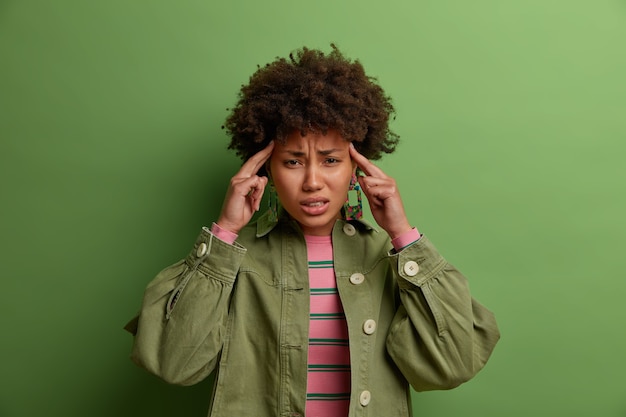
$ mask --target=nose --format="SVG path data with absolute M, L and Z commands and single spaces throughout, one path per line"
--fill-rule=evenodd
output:
M 315 191 L 320 190 L 323 186 L 323 181 L 321 173 L 317 167 L 309 165 L 306 170 L 305 177 L 303 182 L 302 187 L 304 191 Z

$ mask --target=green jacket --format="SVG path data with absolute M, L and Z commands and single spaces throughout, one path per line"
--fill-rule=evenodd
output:
M 217 368 L 213 397 L 209 415 L 215 417 L 247 416 L 270 417 L 304 416 L 306 395 L 309 312 L 309 289 L 306 244 L 297 223 L 288 219 L 272 225 L 264 216 L 242 229 L 234 245 L 221 241 L 204 228 L 196 241 L 194 248 L 186 258 L 160 272 L 147 287 L 140 315 L 126 327 L 136 334 L 131 357 L 136 363 L 169 383 L 187 385 L 199 382 Z M 349 330 L 351 369 L 350 416 L 390 417 L 411 415 L 409 384 L 417 391 L 453 388 L 473 377 L 485 364 L 500 336 L 493 314 L 471 297 L 466 279 L 440 255 L 426 237 L 395 253 L 387 235 L 363 223 L 338 220 L 332 233 L 336 279 Z

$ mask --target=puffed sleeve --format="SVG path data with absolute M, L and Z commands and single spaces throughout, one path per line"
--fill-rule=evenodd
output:
M 146 288 L 140 314 L 125 327 L 135 335 L 131 356 L 134 362 L 167 382 L 182 385 L 192 385 L 204 379 L 214 368 L 223 343 L 231 295 L 239 267 L 247 250 L 236 243 L 231 245 L 215 237 L 208 228 L 203 228 L 190 254 L 184 259 L 160 272 Z
M 388 352 L 403 374 L 416 391 L 421 391 L 453 388 L 470 379 L 483 368 L 500 336 L 493 313 L 472 298 L 466 278 L 443 258 L 424 235 L 420 240 L 408 246 L 398 253 L 391 254 L 392 268 L 398 282 L 400 305 L 391 325 L 386 344 Z

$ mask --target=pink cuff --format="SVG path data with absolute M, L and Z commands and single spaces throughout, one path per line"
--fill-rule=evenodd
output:
M 395 250 L 398 252 L 407 246 L 415 242 L 421 238 L 419 231 L 414 227 L 409 231 L 391 240 L 391 242 Z
M 213 222 L 211 228 L 211 233 L 219 239 L 224 242 L 232 245 L 238 237 L 238 234 L 232 232 L 221 227 L 217 223 Z

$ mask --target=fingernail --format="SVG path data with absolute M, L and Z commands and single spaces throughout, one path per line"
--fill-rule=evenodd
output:
M 353 149 L 355 148 L 353 142 L 352 143 L 351 141 L 349 146 Z

